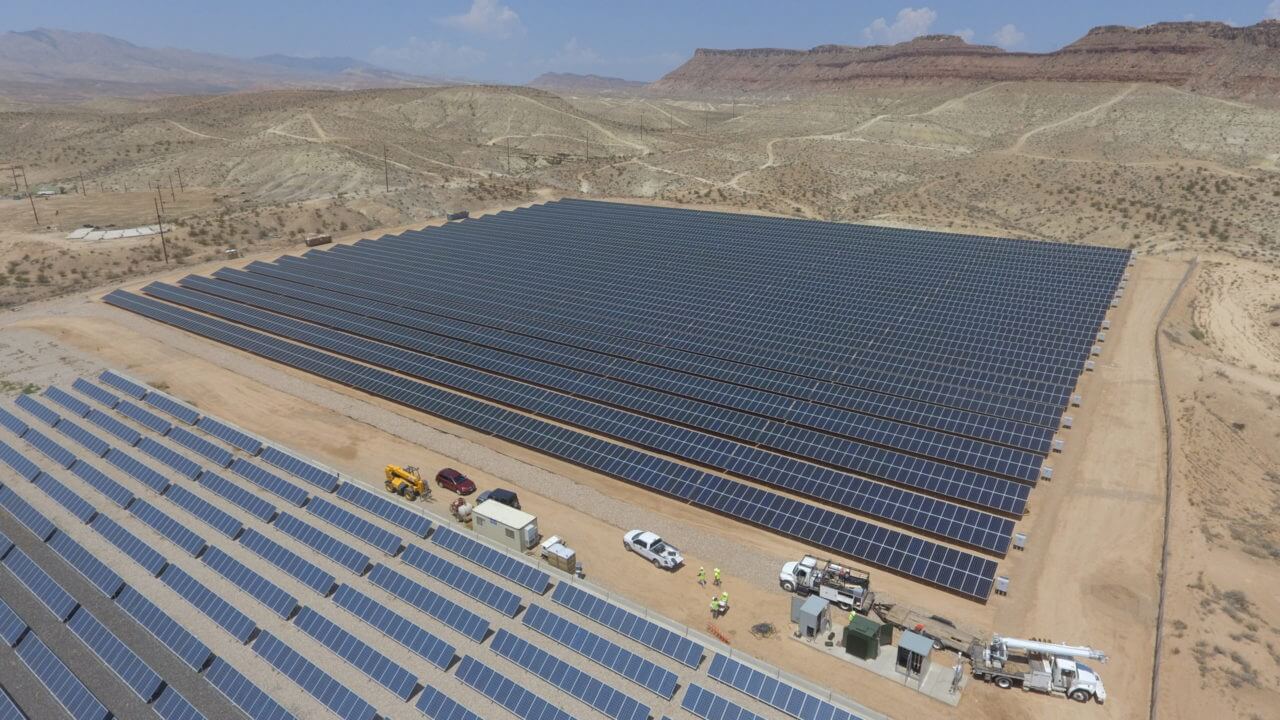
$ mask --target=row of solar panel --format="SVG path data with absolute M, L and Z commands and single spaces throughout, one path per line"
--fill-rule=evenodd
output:
M 734 517 L 741 518 L 840 554 L 894 570 L 979 600 L 987 598 L 994 580 L 995 562 L 867 523 L 773 493 L 626 448 L 363 365 L 126 292 L 117 291 L 106 296 L 109 303 L 298 368 L 507 439 Z
M 213 298 L 189 300 L 190 291 L 152 287 L 146 291 L 171 300 L 181 299 L 205 312 L 416 377 L 684 459 L 832 503 L 846 509 L 944 537 L 998 554 L 1006 552 L 1012 531 L 1012 521 L 844 473 L 801 462 L 771 452 L 585 400 L 563 396 L 518 382 L 351 336 Z M 1020 512 L 1025 505 L 1025 486 L 989 479 L 1008 488 L 1009 501 Z M 974 489 L 976 498 L 992 500 L 996 494 L 989 488 Z M 895 468 L 895 474 L 907 475 L 915 464 L 905 459 L 903 467 Z M 939 487 L 958 486 L 946 480 Z
M 826 423 L 845 431 L 829 435 L 827 430 L 796 428 L 781 417 L 766 418 L 659 389 L 636 387 L 631 376 L 623 379 L 581 372 L 504 351 L 487 349 L 343 311 L 289 301 L 279 302 L 259 294 L 221 290 L 229 284 L 185 277 L 182 286 L 210 292 L 220 298 L 239 302 L 412 350 L 633 411 L 646 413 L 846 469 L 876 475 L 876 467 L 901 468 L 921 485 L 950 466 L 919 460 L 920 469 L 909 468 L 910 457 L 894 451 L 899 447 L 928 457 L 1033 482 L 1038 478 L 1043 457 L 865 416 L 852 416 L 840 424 Z M 149 294 L 186 305 L 201 295 L 160 286 L 147 289 Z M 985 475 L 962 469 L 959 475 L 967 485 L 993 484 Z M 885 451 L 854 441 L 868 441 L 891 448 Z M 606 366 L 600 373 L 617 373 Z M 790 410 L 785 414 L 795 420 L 795 412 Z M 727 396 L 747 400 L 741 394 Z

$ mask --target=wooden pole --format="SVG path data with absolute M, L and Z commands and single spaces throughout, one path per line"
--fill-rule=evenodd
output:
M 185 193 L 185 188 L 184 186 L 180 168 L 177 168 L 177 174 L 179 185 L 179 190 Z
M 88 196 L 86 191 L 84 181 L 83 174 L 82 172 L 79 173 L 80 187 L 82 196 Z
M 33 216 L 35 220 L 35 224 L 38 230 L 40 223 L 34 202 L 33 197 L 28 188 L 27 192 L 28 198 L 33 212 Z
M 384 170 L 384 190 L 389 193 L 389 169 L 387 157 L 386 147 L 384 143 L 383 148 Z
M 163 222 L 161 215 L 161 208 L 159 200 L 153 200 L 155 206 L 159 232 L 165 265 L 169 265 L 169 258 L 167 252 L 167 246 L 164 234 Z

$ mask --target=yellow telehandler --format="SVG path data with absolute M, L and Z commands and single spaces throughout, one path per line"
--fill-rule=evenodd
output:
M 425 483 L 416 467 L 408 466 L 403 467 L 388 464 L 385 469 L 385 481 L 384 485 L 387 491 L 400 495 L 410 501 L 414 501 L 420 496 L 430 497 L 431 491 L 429 485 Z

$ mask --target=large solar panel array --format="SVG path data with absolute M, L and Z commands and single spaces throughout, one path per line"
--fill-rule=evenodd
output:
M 71 717 L 77 720 L 105 720 L 111 716 L 107 709 L 45 644 L 34 632 L 28 632 L 16 648 L 18 656 Z
M 138 499 L 128 507 L 128 511 L 147 525 L 193 557 L 199 557 L 208 545 L 205 539 L 191 530 L 183 523 L 175 519 L 144 500 Z
M 514 617 L 522 603 L 519 596 L 494 583 L 488 581 L 438 556 L 428 552 L 415 545 L 408 545 L 401 556 L 401 561 L 413 567 L 509 617 Z
M 89 523 L 98 512 L 93 505 L 61 482 L 49 475 L 40 472 L 33 481 L 33 485 L 45 493 L 83 523 Z
M 402 539 L 391 532 L 359 516 L 320 498 L 314 498 L 304 507 L 307 512 L 391 556 L 398 553 L 403 543 Z
M 491 650 L 531 672 L 614 720 L 649 720 L 650 708 L 638 701 L 504 629 L 500 629 L 495 635 L 490 645 Z
M 58 583 L 23 551 L 15 547 L 9 551 L 2 561 L 4 567 L 61 622 L 65 622 L 79 606 L 78 602 Z
M 294 624 L 305 633 L 320 642 L 376 682 L 385 687 L 406 702 L 418 684 L 417 677 L 407 669 L 396 663 L 309 607 L 304 607 L 294 620 Z
M 117 604 L 128 614 L 187 666 L 198 673 L 205 666 L 213 655 L 212 651 L 189 631 L 131 586 L 125 586 L 117 598 Z
M 105 515 L 99 514 L 89 525 L 109 542 L 127 555 L 154 576 L 158 576 L 167 564 L 166 558 L 148 544 Z
M 338 563 L 358 576 L 363 574 L 371 562 L 368 555 L 334 538 L 326 533 L 287 513 L 280 513 L 274 524 L 275 528 L 307 545 L 321 554 Z
M 340 498 L 358 506 L 414 533 L 417 537 L 426 538 L 433 524 L 427 517 L 410 509 L 399 503 L 377 494 L 352 482 L 345 482 L 338 486 L 336 494 Z
M 424 586 L 393 570 L 379 563 L 370 572 L 368 577 L 371 582 L 423 611 L 467 637 L 477 642 L 483 641 L 489 629 L 489 622 L 479 615 L 428 589 Z
M 169 565 L 162 574 L 160 579 L 185 600 L 242 644 L 250 640 L 257 629 L 256 623 L 240 610 L 176 565 Z
M 124 587 L 125 581 L 101 560 L 63 532 L 57 532 L 48 542 L 49 547 L 55 551 L 61 558 L 82 575 L 95 587 L 109 598 L 115 598 Z
M 697 668 L 704 653 L 703 646 L 666 628 L 574 586 L 562 582 L 557 585 L 552 595 L 555 602 L 601 624 L 691 668 Z
M 299 605 L 296 598 L 228 554 L 216 547 L 210 547 L 200 559 L 212 569 L 281 617 L 285 619 L 290 618 Z
M 272 634 L 264 631 L 259 635 L 253 646 L 254 651 L 274 667 L 344 720 L 373 720 L 377 715 L 376 709 L 339 681 L 326 673 Z
M 341 585 L 332 597 L 337 605 L 443 671 L 448 668 L 455 656 L 455 647 L 423 629 L 416 623 L 348 585 Z
M 544 571 L 449 528 L 443 527 L 437 529 L 431 538 L 433 543 L 541 595 L 550 584 L 550 576 Z
M 158 674 L 85 608 L 80 608 L 66 625 L 109 668 L 146 703 L 156 698 L 165 683 Z
M 833 720 L 859 720 L 857 716 L 824 700 L 725 655 L 717 654 L 708 668 L 708 675 L 718 681 L 735 688 L 755 698 L 776 709 L 801 720 L 818 717 L 829 718 Z
M 575 720 L 573 717 L 501 673 L 470 656 L 465 656 L 457 668 L 456 674 L 460 680 L 523 720 Z
M 1124 250 L 572 200 L 567 200 L 317 252 L 144 289 L 167 305 L 116 292 L 108 302 L 677 497 L 983 601 L 993 585 L 994 561 L 967 553 L 950 553 L 909 533 L 944 539 L 1001 557 L 1042 468 L 1051 440 L 1129 259 Z M 622 452 L 614 442 L 639 447 L 759 484 L 739 487 Z M 479 410 L 457 391 L 613 439 L 608 442 Z M 836 507 L 810 526 L 791 519 L 813 517 L 813 505 L 773 494 L 747 499 L 761 485 Z M 407 270 L 431 282 L 410 296 L 385 286 L 385 276 Z M 395 371 L 397 379 L 305 351 L 299 343 Z M 872 523 L 853 524 L 844 512 L 907 530 L 891 536 Z M 406 374 L 456 392 L 432 391 L 405 379 Z M 205 318 L 178 311 L 176 304 L 198 309 Z
M 241 544 L 252 552 L 321 595 L 326 597 L 337 583 L 333 575 L 276 542 L 254 529 L 250 528 L 244 531 L 239 540 Z

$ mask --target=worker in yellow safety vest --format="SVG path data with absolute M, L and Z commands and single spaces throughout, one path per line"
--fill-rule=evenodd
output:
M 725 592 L 722 592 L 719 598 L 719 602 L 722 608 L 722 611 L 727 611 L 729 603 L 729 595 L 726 590 Z
M 704 567 L 700 567 L 698 573 L 697 580 L 700 585 L 705 587 L 706 583 L 706 572 Z
M 711 615 L 713 619 L 717 618 L 721 610 L 719 600 L 718 598 L 713 596 L 711 599 L 710 606 Z
M 849 613 L 848 620 L 848 624 L 852 624 L 856 615 L 856 611 L 850 611 Z
M 721 586 L 721 570 L 717 567 L 713 569 L 713 581 L 715 586 Z

